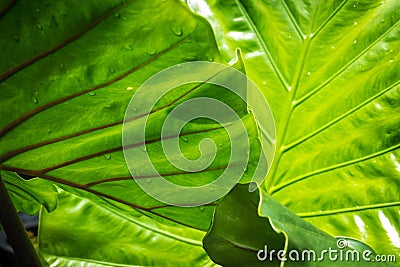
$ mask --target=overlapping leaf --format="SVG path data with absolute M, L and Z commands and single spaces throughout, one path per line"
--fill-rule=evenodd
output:
M 260 196 L 258 192 L 249 193 L 246 185 L 237 185 L 216 207 L 213 219 L 213 226 L 204 239 L 204 247 L 214 261 L 225 266 L 339 266 L 392 266 L 388 263 L 374 262 L 376 255 L 372 249 L 359 241 L 353 239 L 335 238 L 298 217 L 282 205 L 263 192 L 263 201 L 260 208 L 268 218 L 270 223 L 266 223 L 266 218 L 258 216 L 257 212 Z

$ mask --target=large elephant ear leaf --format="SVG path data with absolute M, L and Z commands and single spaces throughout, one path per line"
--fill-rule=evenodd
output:
M 211 28 L 205 20 L 191 12 L 181 1 L 122 1 L 118 0 L 77 2 L 63 1 L 54 2 L 21 0 L 13 2 L 2 10 L 0 24 L 0 46 L 2 50 L 2 59 L 0 65 L 0 109 L 2 116 L 0 120 L 0 169 L 51 181 L 66 190 L 98 202 L 98 197 L 109 199 L 101 204 L 121 209 L 130 214 L 133 208 L 154 219 L 167 224 L 178 224 L 206 231 L 209 226 L 214 204 L 193 208 L 165 205 L 146 194 L 136 183 L 134 179 L 144 179 L 151 182 L 154 177 L 143 171 L 138 160 L 138 167 L 142 172 L 133 179 L 124 158 L 122 143 L 122 127 L 126 110 L 129 102 L 141 84 L 154 74 L 173 65 L 190 61 L 221 61 Z M 250 142 L 254 148 L 250 156 L 248 171 L 243 178 L 250 177 L 259 153 L 258 130 L 252 115 L 248 113 L 246 104 L 240 98 L 232 98 L 232 93 L 207 84 L 192 83 L 176 88 L 158 102 L 150 114 L 136 114 L 136 120 L 149 115 L 149 125 L 159 126 L 174 107 L 189 99 L 200 96 L 215 97 L 233 107 L 250 134 Z M 146 147 L 140 148 L 152 157 L 161 175 L 170 181 L 190 186 L 207 183 L 220 175 L 226 166 L 230 149 L 228 145 L 218 147 L 217 157 L 209 167 L 200 171 L 182 171 L 172 165 L 162 154 L 161 137 L 158 127 L 149 127 L 146 132 Z M 181 149 L 188 158 L 197 158 L 199 141 L 205 138 L 215 139 L 215 143 L 226 144 L 228 136 L 218 123 L 201 123 L 189 122 L 181 132 L 171 137 L 179 140 Z M 240 58 L 236 67 L 244 72 Z M 248 162 L 240 162 L 241 171 Z
M 188 1 L 192 8 L 209 19 L 216 29 L 217 40 L 225 58 L 231 57 L 233 49 L 240 47 L 243 51 L 247 75 L 259 85 L 272 107 L 277 127 L 277 147 L 275 160 L 263 187 L 262 203 L 267 202 L 270 196 L 306 221 L 334 236 L 348 236 L 366 243 L 379 253 L 397 255 L 400 248 L 399 196 L 400 192 L 400 44 L 400 2 L 395 0 L 380 1 L 360 0 L 326 1 L 307 0 L 260 1 L 248 0 L 216 1 Z M 260 216 L 267 216 L 267 209 L 260 209 Z

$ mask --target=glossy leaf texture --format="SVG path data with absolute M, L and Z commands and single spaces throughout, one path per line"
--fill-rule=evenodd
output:
M 114 209 L 110 209 L 91 200 L 74 195 L 60 189 L 58 208 L 53 212 L 42 211 L 40 216 L 39 243 L 39 250 L 51 266 L 180 266 L 188 266 L 195 262 L 199 266 L 216 266 L 209 259 L 202 247 L 201 240 L 204 232 L 186 227 L 168 226 L 159 223 L 143 215 L 137 217 L 127 216 L 118 212 Z
M 133 180 L 126 165 L 122 151 L 121 137 L 124 114 L 129 101 L 139 86 L 153 74 L 172 65 L 193 60 L 219 61 L 219 55 L 210 26 L 204 19 L 190 12 L 184 4 L 178 1 L 165 1 L 158 3 L 130 1 L 89 1 L 82 3 L 59 2 L 50 4 L 44 2 L 17 1 L 1 18 L 0 44 L 3 54 L 0 70 L 1 119 L 0 124 L 0 169 L 49 180 L 68 190 L 79 189 L 140 210 L 147 215 L 165 223 L 175 223 L 204 230 L 209 227 L 213 204 L 200 208 L 181 208 L 164 205 L 145 194 Z M 211 96 L 218 91 L 218 98 L 232 105 L 250 132 L 253 155 L 259 143 L 256 124 L 243 104 L 233 99 L 230 94 L 211 86 L 199 84 L 188 84 L 174 90 L 159 101 L 150 115 L 149 126 L 158 125 L 177 104 L 197 96 Z M 145 151 L 152 155 L 161 173 L 173 180 L 191 185 L 206 183 L 218 176 L 226 165 L 226 155 L 229 151 L 229 145 L 218 147 L 220 154 L 210 167 L 200 172 L 181 172 L 161 156 L 159 128 L 150 128 L 146 133 L 147 142 Z M 181 132 L 181 148 L 194 158 L 198 153 L 198 140 L 215 136 L 215 142 L 224 144 L 228 141 L 224 130 L 219 124 L 191 122 Z M 143 174 L 134 179 L 153 179 Z M 251 176 L 251 165 L 247 172 Z M 147 114 L 138 114 L 138 118 Z
M 400 126 L 400 93 L 399 89 L 400 71 L 400 2 L 395 0 L 378 1 L 362 0 L 319 1 L 313 0 L 280 0 L 258 1 L 246 0 L 226 1 L 188 1 L 190 6 L 208 19 L 216 30 L 217 40 L 226 60 L 233 56 L 231 50 L 239 46 L 242 50 L 247 73 L 262 89 L 272 108 L 277 126 L 277 153 L 262 191 L 308 222 L 334 236 L 348 236 L 364 242 L 380 253 L 398 255 L 400 247 Z M 261 216 L 268 216 L 268 207 L 259 211 Z M 269 200 L 263 196 L 262 207 Z
M 6 6 L 0 13 L 0 46 L 2 53 L 0 68 L 0 108 L 2 116 L 0 122 L 0 168 L 17 182 L 22 183 L 13 173 L 18 173 L 23 177 L 37 177 L 85 199 L 102 206 L 102 208 L 136 222 L 141 222 L 141 227 L 152 224 L 149 230 L 157 240 L 155 228 L 160 227 L 166 232 L 177 228 L 176 235 L 190 235 L 197 243 L 192 250 L 199 251 L 201 240 L 209 226 L 215 204 L 211 203 L 202 207 L 178 207 L 165 205 L 155 200 L 140 189 L 131 176 L 126 164 L 122 150 L 122 123 L 129 101 L 140 85 L 151 76 L 161 70 L 179 63 L 198 60 L 207 61 L 221 61 L 211 28 L 204 19 L 190 12 L 186 6 L 179 1 L 84 1 L 33 2 L 20 0 Z M 199 155 L 198 142 L 205 138 L 211 138 L 218 144 L 216 160 L 207 169 L 197 172 L 183 172 L 176 169 L 161 155 L 159 129 L 150 127 L 146 133 L 146 146 L 142 152 L 148 152 L 157 164 L 158 170 L 171 181 L 190 186 L 207 183 L 223 172 L 229 152 L 228 137 L 224 129 L 217 123 L 193 121 L 187 124 L 180 134 L 172 138 L 179 138 L 182 153 L 190 158 Z M 260 151 L 257 125 L 244 103 L 236 100 L 225 90 L 204 84 L 187 84 L 172 91 L 159 101 L 150 115 L 150 126 L 158 125 L 176 105 L 192 97 L 217 95 L 218 99 L 225 102 L 235 110 L 248 130 L 252 147 L 248 165 L 240 163 L 239 167 L 246 170 L 243 181 L 250 177 L 258 158 L 256 154 Z M 71 257 L 71 265 L 80 261 L 88 266 L 95 264 L 73 256 L 71 251 L 66 259 L 62 254 L 57 254 L 64 263 Z M 145 179 L 151 181 L 152 177 L 142 174 L 134 179 Z M 41 237 L 41 242 L 55 241 L 47 236 Z M 49 259 L 55 255 L 44 250 Z M 241 71 L 240 58 L 236 65 Z M 140 264 L 147 260 L 139 259 Z M 57 224 L 67 223 L 59 220 Z

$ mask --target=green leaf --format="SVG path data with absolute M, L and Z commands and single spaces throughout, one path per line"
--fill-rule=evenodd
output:
M 52 214 L 42 210 L 40 218 L 39 243 L 39 252 L 43 255 L 50 265 L 64 266 L 68 265 L 91 266 L 187 266 L 194 262 L 200 266 L 214 266 L 201 246 L 201 240 L 204 232 L 186 227 L 166 226 L 143 216 L 136 218 L 130 217 L 103 206 L 99 206 L 96 202 L 74 195 L 60 189 L 59 204 L 56 210 Z
M 274 162 L 262 190 L 262 208 L 270 201 L 267 194 L 306 221 L 334 236 L 348 236 L 364 242 L 375 249 L 377 253 L 398 255 L 400 244 L 399 200 L 400 190 L 400 93 L 399 89 L 400 71 L 400 2 L 395 0 L 387 1 L 354 0 L 342 1 L 287 0 L 262 2 L 249 0 L 211 1 L 188 1 L 192 8 L 209 19 L 216 30 L 217 40 L 225 58 L 231 58 L 233 49 L 239 47 L 243 50 L 247 74 L 263 91 L 272 108 L 277 126 L 277 151 Z M 269 214 L 268 207 L 260 210 L 261 217 Z
M 27 181 L 21 178 L 15 173 L 1 171 L 1 176 L 4 182 L 12 200 L 15 207 L 17 211 L 22 211 L 28 214 L 33 215 L 37 214 L 42 204 L 46 209 L 49 212 L 53 211 L 57 206 L 57 196 L 58 192 L 53 184 L 48 182 L 40 179 L 34 178 Z
M 0 121 L 0 169 L 41 178 L 55 183 L 64 189 L 98 201 L 94 195 L 109 199 L 112 206 L 122 209 L 128 213 L 133 209 L 141 210 L 144 214 L 161 222 L 179 224 L 204 230 L 208 229 L 214 206 L 212 203 L 203 208 L 182 208 L 165 205 L 145 194 L 132 178 L 124 158 L 121 139 L 123 121 L 126 109 L 131 98 L 142 83 L 158 71 L 179 63 L 196 60 L 209 61 L 221 61 L 210 26 L 204 19 L 190 12 L 184 4 L 178 1 L 167 1 L 163 2 L 110 0 L 106 1 L 65 2 L 59 1 L 49 4 L 44 1 L 17 1 L 2 17 L 0 23 L 0 44 L 3 54 L 0 70 L 0 108 L 3 115 Z M 146 134 L 146 149 L 162 175 L 176 183 L 193 186 L 209 182 L 219 176 L 227 165 L 230 149 L 228 145 L 218 148 L 218 156 L 208 168 L 197 172 L 183 172 L 171 164 L 161 154 L 160 124 L 174 107 L 186 100 L 200 96 L 215 96 L 220 100 L 231 105 L 238 114 L 249 131 L 252 148 L 248 169 L 242 181 L 249 181 L 260 152 L 257 127 L 244 102 L 232 98 L 232 93 L 217 87 L 193 83 L 174 89 L 159 101 L 149 116 L 149 130 Z M 227 142 L 227 134 L 219 124 L 194 121 L 186 124 L 181 133 L 173 138 L 180 138 L 181 149 L 185 155 L 194 158 L 199 154 L 198 141 L 211 136 L 217 144 Z M 134 179 L 153 179 L 144 172 Z M 238 162 L 238 168 L 245 169 L 246 163 Z M 137 161 L 137 168 L 143 170 L 141 162 Z M 137 114 L 137 120 L 146 114 Z M 240 59 L 237 65 L 240 70 Z
M 259 194 L 258 190 L 249 194 L 247 185 L 238 185 L 227 195 L 223 199 L 217 206 L 214 213 L 212 227 L 203 240 L 203 246 L 211 258 L 217 263 L 223 266 L 262 266 L 266 263 L 257 260 L 257 252 L 262 249 L 267 243 L 269 250 L 274 249 L 277 251 L 284 248 L 285 244 L 285 236 L 281 233 L 276 233 L 266 219 L 258 216 L 257 211 L 259 200 Z M 274 257 L 273 262 L 277 267 L 281 263 Z
M 338 264 L 348 266 L 377 266 L 381 265 L 389 266 L 385 263 L 365 262 L 364 257 L 371 260 L 375 256 L 374 251 L 369 247 L 354 239 L 335 238 L 320 230 L 311 224 L 301 219 L 265 193 L 262 193 L 264 200 L 259 208 L 268 219 L 258 216 L 257 212 L 259 200 L 259 192 L 249 193 L 246 185 L 238 185 L 216 206 L 212 227 L 203 240 L 204 247 L 214 261 L 224 266 L 282 266 L 280 259 L 285 266 L 337 266 Z M 345 242 L 343 247 L 339 247 L 339 242 Z

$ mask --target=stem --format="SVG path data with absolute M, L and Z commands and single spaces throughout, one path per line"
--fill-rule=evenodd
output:
M 41 267 L 42 265 L 38 256 L 28 236 L 25 228 L 21 221 L 19 216 L 16 210 L 8 193 L 0 174 L 0 221 L 7 236 L 8 240 L 12 247 L 14 251 L 16 258 L 19 262 L 20 266 L 24 266 Z

